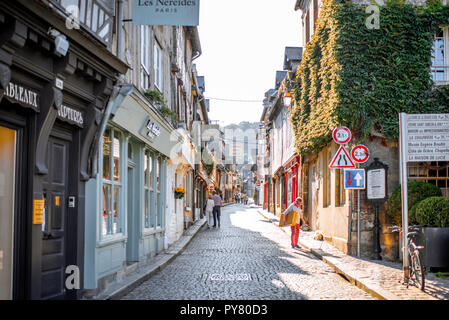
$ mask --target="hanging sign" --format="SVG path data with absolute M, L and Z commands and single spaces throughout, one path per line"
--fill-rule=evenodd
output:
M 344 172 L 344 187 L 345 189 L 354 190 L 364 190 L 366 186 L 365 171 L 364 169 L 345 169 Z
M 181 26 L 199 26 L 199 12 L 200 0 L 134 0 L 133 13 L 133 25 Z
M 352 138 L 352 134 L 350 130 L 346 127 L 339 127 L 335 129 L 334 129 L 332 133 L 333 140 L 338 144 L 347 144 Z
M 345 146 L 340 146 L 340 147 L 329 165 L 329 168 L 333 169 L 337 169 L 354 168 L 356 167 L 354 163 L 348 153 L 344 147 Z
M 351 155 L 353 160 L 358 163 L 362 163 L 366 162 L 369 158 L 369 151 L 367 147 L 363 145 L 358 145 L 352 148 Z

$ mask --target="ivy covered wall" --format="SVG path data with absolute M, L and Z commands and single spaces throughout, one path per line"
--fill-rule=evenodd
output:
M 371 30 L 366 27 L 366 20 L 371 14 L 365 12 L 366 5 L 355 5 L 351 1 L 337 0 L 323 0 L 316 31 L 305 48 L 301 64 L 297 71 L 293 91 L 295 102 L 291 115 L 295 136 L 295 145 L 298 153 L 303 155 L 318 151 L 331 140 L 331 132 L 335 127 L 343 125 L 352 129 L 358 141 L 362 142 L 370 136 L 374 129 L 390 140 L 398 138 L 398 113 L 436 113 L 449 112 L 449 87 L 435 87 L 430 79 L 431 56 L 434 36 L 439 27 L 443 27 L 449 23 L 449 7 L 435 0 L 428 1 L 427 5 L 418 7 L 407 4 L 399 0 L 387 1 L 385 5 L 380 7 L 380 28 Z

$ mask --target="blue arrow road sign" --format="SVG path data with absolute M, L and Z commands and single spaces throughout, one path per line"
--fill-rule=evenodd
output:
M 366 179 L 365 170 L 363 169 L 345 169 L 344 172 L 344 187 L 345 189 L 349 189 L 364 190 L 366 187 Z

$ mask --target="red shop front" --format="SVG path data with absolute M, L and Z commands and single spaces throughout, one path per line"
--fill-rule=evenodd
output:
M 302 192 L 300 172 L 299 168 L 300 166 L 300 156 L 295 154 L 283 165 L 284 169 L 285 179 L 285 193 L 284 197 L 285 201 L 285 207 L 288 207 L 300 194 L 302 197 Z

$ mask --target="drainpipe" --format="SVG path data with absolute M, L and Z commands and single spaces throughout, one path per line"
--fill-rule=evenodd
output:
M 123 13 L 123 0 L 118 0 L 118 18 L 117 37 L 117 56 L 121 61 L 122 57 L 122 33 Z

